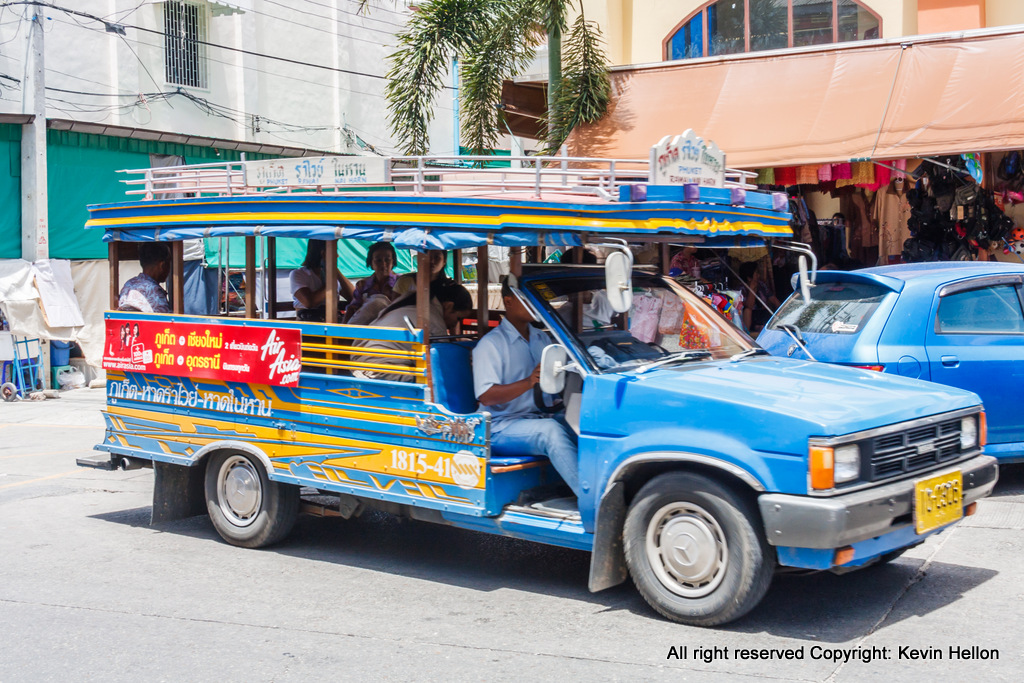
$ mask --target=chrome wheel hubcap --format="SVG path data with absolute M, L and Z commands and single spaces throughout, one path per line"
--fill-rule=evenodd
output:
M 260 477 L 255 465 L 245 457 L 235 455 L 229 458 L 221 467 L 218 478 L 219 506 L 226 518 L 235 526 L 244 527 L 252 523 L 260 511 L 262 503 L 262 486 Z
M 715 518 L 700 506 L 689 502 L 675 502 L 664 506 L 654 514 L 648 527 L 645 546 L 648 560 L 661 583 L 672 592 L 687 598 L 698 598 L 709 594 L 716 589 L 724 578 L 728 562 L 728 548 L 724 532 Z

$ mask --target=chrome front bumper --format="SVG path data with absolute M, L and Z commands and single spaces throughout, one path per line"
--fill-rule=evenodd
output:
M 958 468 L 963 474 L 963 501 L 965 506 L 990 494 L 998 478 L 998 467 L 995 457 L 979 455 L 955 465 L 930 472 L 922 472 L 919 476 L 847 494 L 824 498 L 784 494 L 763 494 L 758 500 L 768 542 L 777 546 L 823 549 L 837 548 L 875 537 L 913 524 L 914 494 L 914 480 Z

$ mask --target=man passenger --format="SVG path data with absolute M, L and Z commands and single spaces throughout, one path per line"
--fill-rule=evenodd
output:
M 137 311 L 145 313 L 172 313 L 166 290 L 159 283 L 166 281 L 171 271 L 171 251 L 168 243 L 156 242 L 146 242 L 139 245 L 139 259 L 143 272 L 127 281 L 119 293 L 119 310 Z
M 502 283 L 502 294 L 506 315 L 498 326 L 482 338 L 473 351 L 474 388 L 477 399 L 492 415 L 492 452 L 498 456 L 540 455 L 548 457 L 558 473 L 578 498 L 577 440 L 574 433 L 561 418 L 554 418 L 541 412 L 534 400 L 533 389 L 539 382 L 541 357 L 544 348 L 552 342 L 547 334 L 531 325 L 535 319 L 518 294 L 514 277 L 506 276 Z

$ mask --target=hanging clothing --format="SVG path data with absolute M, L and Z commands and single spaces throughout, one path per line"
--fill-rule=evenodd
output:
M 911 208 L 906 191 L 905 183 L 895 179 L 888 187 L 878 193 L 873 209 L 873 216 L 879 227 L 878 233 L 879 265 L 886 265 L 892 262 L 900 262 L 899 258 L 891 262 L 889 257 L 900 257 L 903 250 L 903 244 L 911 235 L 907 224 L 911 215 Z
M 762 168 L 758 170 L 758 174 L 755 180 L 756 185 L 776 185 L 775 170 L 772 166 L 767 168 Z
M 808 184 L 815 185 L 819 182 L 818 175 L 818 165 L 804 165 L 797 168 L 797 177 L 796 184 Z
M 797 167 L 780 167 L 775 169 L 775 175 L 777 185 L 789 186 L 797 184 Z
M 830 182 L 833 180 L 832 169 L 832 165 L 830 164 L 819 165 L 817 173 L 819 182 Z
M 875 164 L 872 162 L 856 162 L 852 164 L 852 178 L 856 186 L 863 187 L 867 187 L 871 185 L 875 182 Z

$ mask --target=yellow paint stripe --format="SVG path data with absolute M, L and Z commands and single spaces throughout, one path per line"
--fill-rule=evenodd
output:
M 80 471 L 76 469 L 57 474 L 47 476 L 20 482 L 0 486 L 0 490 L 16 487 L 39 482 L 67 476 Z

